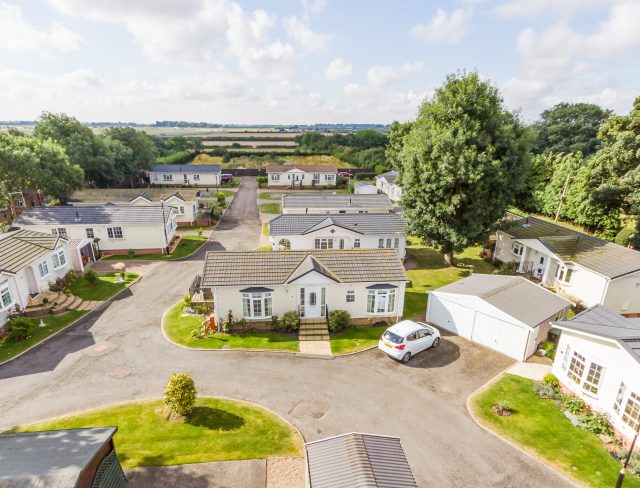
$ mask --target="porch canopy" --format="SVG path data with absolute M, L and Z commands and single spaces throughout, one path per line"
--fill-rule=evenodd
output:
M 93 246 L 93 239 L 89 238 L 82 239 L 73 239 L 69 240 L 67 245 L 72 265 L 74 271 L 80 272 L 84 271 L 85 265 L 95 261 L 95 256 Z

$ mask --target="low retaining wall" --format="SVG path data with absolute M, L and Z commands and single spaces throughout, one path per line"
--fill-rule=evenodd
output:
M 159 248 L 151 248 L 149 249 L 135 249 L 134 252 L 136 254 L 164 254 L 167 249 Z M 115 255 L 125 255 L 129 254 L 127 249 L 107 250 L 100 249 L 100 252 L 102 256 Z

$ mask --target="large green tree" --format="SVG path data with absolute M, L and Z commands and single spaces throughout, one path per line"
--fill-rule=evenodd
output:
M 538 153 L 548 152 L 565 154 L 579 152 L 587 157 L 595 153 L 601 144 L 597 136 L 601 124 L 611 115 L 611 111 L 604 109 L 597 105 L 588 103 L 568 103 L 564 102 L 546 110 L 541 115 L 541 119 L 534 127 L 537 131 L 537 138 L 534 142 L 534 151 Z
M 120 155 L 124 158 L 117 162 L 118 169 L 122 176 L 130 180 L 132 184 L 138 179 L 142 170 L 149 169 L 158 157 L 159 153 L 154 141 L 144 132 L 128 127 L 115 127 L 107 130 L 105 134 L 113 140 L 118 141 L 129 150 Z
M 397 168 L 401 164 L 400 161 L 399 156 L 403 146 L 404 137 L 408 134 L 412 127 L 412 121 L 401 123 L 397 121 L 393 121 L 389 127 L 389 131 L 387 135 L 387 146 L 385 152 L 385 154 L 387 161 L 392 167 Z
M 73 190 L 81 188 L 83 181 L 83 170 L 77 165 L 71 164 L 63 148 L 49 139 L 43 140 L 28 136 L 4 133 L 0 133 L 0 197 L 4 203 L 8 203 L 10 192 L 33 190 L 40 190 L 49 195 L 60 200 L 65 200 Z
M 506 110 L 499 92 L 491 83 L 482 80 L 476 72 L 448 76 L 444 86 L 436 90 L 433 100 L 424 102 L 410 131 L 405 137 L 400 155 L 403 211 L 408 220 L 410 232 L 443 253 L 447 262 L 452 263 L 453 253 L 460 252 L 468 246 L 485 240 L 512 201 L 516 192 L 522 189 L 528 161 L 528 151 L 524 127 L 517 117 Z

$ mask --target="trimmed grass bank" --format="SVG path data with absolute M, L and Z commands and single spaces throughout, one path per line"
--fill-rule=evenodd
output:
M 386 329 L 386 327 L 372 327 L 368 328 L 352 328 L 338 333 L 330 334 L 330 338 L 331 350 L 333 354 L 345 354 L 363 350 L 371 347 L 377 345 L 379 338 Z
M 32 335 L 29 339 L 18 342 L 14 342 L 7 339 L 0 341 L 0 364 L 9 360 L 67 326 L 87 313 L 86 311 L 81 311 L 73 310 L 60 315 L 42 317 L 45 327 L 40 327 L 41 319 L 37 318 L 30 319 L 34 325 L 34 331 Z
M 276 203 L 264 203 L 266 204 L 261 204 L 259 205 L 259 209 L 260 213 L 275 214 L 280 214 L 281 212 L 280 204 Z
M 111 255 L 104 258 L 104 259 L 112 261 L 141 260 L 170 260 L 183 258 L 193 253 L 201 247 L 204 243 L 208 241 L 208 237 L 195 235 L 187 235 L 182 237 L 172 254 L 137 254 L 132 257 L 125 255 Z
M 126 272 L 125 281 L 121 283 L 115 283 L 115 280 L 120 276 L 113 272 L 109 272 L 104 275 L 99 277 L 98 283 L 94 286 L 89 285 L 86 281 L 85 277 L 81 276 L 72 282 L 69 288 L 72 294 L 79 297 L 85 301 L 104 301 L 111 297 L 123 289 L 129 286 L 141 276 L 135 273 Z
M 568 476 L 579 480 L 588 486 L 596 488 L 608 488 L 615 485 L 620 465 L 607 451 L 597 436 L 584 430 L 574 427 L 552 400 L 544 400 L 535 395 L 533 388 L 533 381 L 506 373 L 488 388 L 472 399 L 471 407 L 477 419 L 492 430 L 525 448 L 532 451 L 547 463 L 565 472 Z M 492 407 L 501 400 L 507 400 L 513 409 L 512 416 L 501 417 L 494 414 Z M 624 488 L 640 488 L 640 479 L 627 474 L 624 484 Z
M 198 398 L 194 411 L 186 423 L 167 421 L 163 414 L 163 402 L 159 400 L 127 403 L 18 428 L 19 432 L 89 427 L 118 426 L 118 431 L 115 437 L 116 450 L 123 466 L 130 468 L 149 465 L 168 465 L 288 456 L 302 456 L 302 446 L 300 437 L 292 427 L 273 414 L 259 407 L 241 402 L 212 398 Z
M 290 351 L 299 351 L 299 342 L 296 335 L 287 335 L 274 332 L 253 332 L 245 334 L 226 334 L 218 333 L 205 338 L 192 338 L 192 331 L 199 328 L 203 319 L 199 317 L 189 316 L 182 316 L 183 301 L 169 309 L 165 316 L 162 326 L 166 335 L 171 341 L 190 348 L 199 349 L 264 349 Z

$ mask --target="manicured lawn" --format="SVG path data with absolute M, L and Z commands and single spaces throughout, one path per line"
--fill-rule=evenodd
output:
M 256 248 L 255 250 L 258 251 L 268 251 L 272 250 L 272 246 L 268 245 L 264 245 L 266 246 L 261 246 Z
M 187 256 L 193 253 L 209 240 L 207 236 L 187 235 L 183 236 L 171 255 L 163 254 L 138 254 L 131 257 L 127 255 L 111 255 L 103 259 L 114 261 L 135 260 L 162 260 L 179 259 Z
M 280 193 L 263 192 L 259 192 L 258 195 L 258 200 L 280 200 L 282 194 Z
M 275 332 L 253 332 L 245 334 L 227 334 L 217 333 L 212 336 L 204 338 L 192 338 L 192 331 L 200 327 L 203 319 L 199 317 L 189 316 L 182 316 L 183 303 L 182 302 L 172 307 L 166 315 L 162 326 L 165 333 L 170 340 L 184 346 L 199 349 L 265 349 L 295 351 L 299 351 L 299 342 L 296 335 L 288 335 Z
M 281 212 L 280 204 L 276 203 L 267 203 L 265 204 L 260 204 L 259 209 L 261 213 L 278 214 L 282 213 Z
M 163 414 L 163 404 L 161 400 L 128 403 L 91 411 L 74 416 L 65 417 L 19 428 L 17 431 L 31 431 L 91 427 L 118 426 L 115 442 L 118 455 L 123 465 L 130 468 L 147 465 L 167 465 L 288 456 L 301 456 L 302 448 L 300 438 L 293 428 L 266 410 L 246 403 L 213 398 L 199 398 L 189 420 L 183 423 L 167 421 Z
M 330 340 L 332 353 L 337 354 L 343 354 L 363 350 L 371 347 L 377 345 L 379 338 L 387 327 L 367 327 L 365 328 L 352 328 L 345 331 L 330 335 Z
M 433 249 L 417 244 L 417 238 L 412 236 L 411 240 L 413 244 L 407 248 L 407 257 L 417 264 L 417 269 L 408 270 L 407 273 L 412 285 L 406 289 L 403 318 L 424 319 L 426 311 L 427 299 L 426 291 L 433 290 L 463 278 L 468 273 L 465 268 L 447 266 L 441 254 Z M 474 266 L 474 273 L 490 274 L 495 269 L 492 264 L 485 261 L 478 256 L 482 247 L 471 247 L 455 257 L 458 263 Z
M 57 316 L 47 316 L 42 318 L 46 327 L 40 327 L 41 319 L 37 318 L 31 319 L 35 326 L 33 334 L 29 339 L 18 342 L 9 341 L 7 339 L 0 341 L 0 364 L 12 358 L 70 324 L 88 312 L 82 311 L 73 310 Z
M 83 276 L 76 279 L 69 287 L 72 294 L 77 296 L 86 301 L 102 301 L 106 300 L 124 288 L 130 285 L 140 277 L 135 273 L 125 272 L 125 283 L 115 283 L 115 280 L 120 276 L 115 273 L 111 272 L 100 277 L 98 282 L 94 287 L 88 284 Z
M 533 391 L 533 381 L 516 376 L 506 374 L 472 401 L 472 409 L 479 420 L 491 429 L 526 448 L 533 451 L 548 463 L 564 471 L 570 476 L 578 479 L 588 486 L 602 488 L 615 486 L 620 465 L 606 450 L 598 437 L 584 430 L 574 427 L 559 409 L 553 401 L 540 399 Z M 493 413 L 492 406 L 502 399 L 509 401 L 514 413 L 508 417 L 499 417 Z M 627 474 L 624 484 L 625 488 L 640 488 L 640 479 Z
M 262 235 L 264 236 L 268 236 L 269 234 L 269 224 L 268 222 L 262 224 Z

